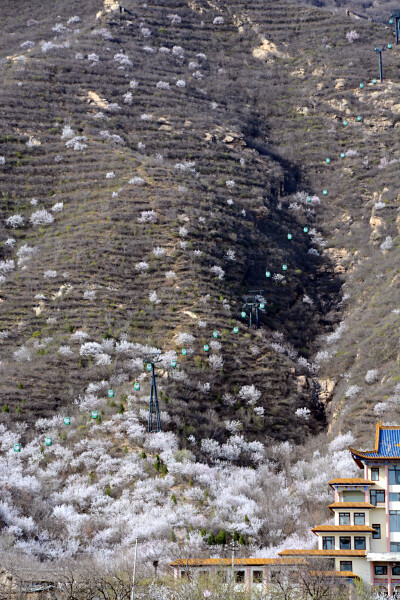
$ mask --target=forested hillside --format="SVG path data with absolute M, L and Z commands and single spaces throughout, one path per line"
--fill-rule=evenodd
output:
M 148 556 L 176 556 L 183 552 L 221 552 L 221 541 L 237 536 L 246 552 L 274 553 L 277 546 L 296 542 L 323 513 L 327 498 L 324 478 L 355 473 L 344 449 L 347 442 L 369 440 L 377 417 L 397 419 L 398 341 L 398 163 L 397 127 L 400 120 L 398 50 L 395 46 L 384 53 L 384 83 L 378 83 L 375 41 L 392 42 L 392 29 L 345 13 L 288 3 L 196 0 L 136 3 L 127 0 L 122 11 L 112 0 L 49 4 L 1 3 L 0 207 L 1 343 L 2 408 L 1 417 L 3 546 L 31 553 L 42 559 L 130 548 L 137 535 L 148 543 Z M 156 350 L 162 354 L 157 373 L 163 433 L 146 434 L 150 384 L 145 358 Z M 255 289 L 264 305 L 260 329 L 249 328 L 248 313 L 242 318 L 243 296 Z M 293 518 L 301 510 L 308 514 L 299 527 Z M 299 475 L 305 485 L 294 487 Z

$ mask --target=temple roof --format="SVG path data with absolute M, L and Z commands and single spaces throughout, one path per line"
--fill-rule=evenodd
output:
M 322 525 L 314 527 L 310 530 L 315 533 L 320 532 L 360 532 L 369 533 L 367 532 L 373 533 L 375 530 L 371 527 L 363 525 Z
M 388 458 L 400 460 L 400 426 L 383 426 L 381 421 L 376 424 L 376 431 L 375 446 L 373 450 L 367 451 L 359 451 L 349 446 L 349 449 L 352 454 L 355 461 L 362 468 L 362 459 L 368 459 L 372 460 L 377 459 L 386 459 Z
M 291 550 L 287 549 L 278 553 L 279 556 L 327 556 L 325 557 L 339 556 L 366 557 L 366 550 L 325 550 L 313 549 L 309 550 L 305 549 L 293 549 Z
M 357 486 L 374 485 L 374 482 L 372 481 L 361 478 L 336 478 L 330 481 L 327 483 L 331 486 L 338 485 L 342 485 L 346 486 L 350 485 L 353 486 Z
M 232 558 L 198 558 L 196 559 L 178 559 L 169 564 L 172 566 L 193 567 L 200 566 L 231 566 L 232 562 Z M 250 565 L 259 566 L 266 565 L 292 565 L 298 563 L 298 560 L 263 558 L 235 558 L 234 562 L 235 566 Z
M 312 571 L 311 570 L 310 575 L 321 576 L 329 578 L 341 578 L 360 579 L 360 576 L 359 576 L 354 573 L 350 571 Z
M 333 513 L 333 509 L 346 509 L 344 508 L 351 509 L 371 509 L 375 508 L 375 506 L 367 502 L 334 502 L 328 506 L 332 511 Z

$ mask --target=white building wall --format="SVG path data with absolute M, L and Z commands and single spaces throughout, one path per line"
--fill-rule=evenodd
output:
M 371 538 L 371 552 L 387 552 L 386 535 L 386 514 L 384 508 L 381 508 L 375 508 L 371 510 L 370 521 L 371 526 L 374 524 L 379 524 L 381 527 L 381 539 L 377 539 Z
M 383 466 L 376 465 L 376 467 L 370 466 L 366 467 L 366 479 L 372 481 L 372 468 L 379 468 L 379 478 L 377 481 L 373 481 L 374 485 L 375 485 L 379 488 L 385 488 L 386 484 L 385 467 Z
M 335 557 L 335 570 L 340 571 L 340 562 L 345 560 L 348 561 L 352 561 L 352 572 L 359 576 L 362 580 L 365 585 L 371 585 L 370 565 L 365 558 L 357 557 Z
M 340 513 L 350 513 L 350 524 L 354 526 L 354 513 L 365 513 L 365 525 L 370 527 L 371 518 L 370 514 L 372 509 L 354 508 L 334 508 L 334 525 L 340 525 Z

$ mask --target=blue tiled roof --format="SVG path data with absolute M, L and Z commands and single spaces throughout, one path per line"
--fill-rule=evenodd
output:
M 377 438 L 378 444 L 375 444 L 375 449 L 372 451 L 360 451 L 350 448 L 352 453 L 362 458 L 395 458 L 400 459 L 400 428 L 392 428 L 388 427 L 386 428 L 382 427 L 381 423 L 377 423 Z

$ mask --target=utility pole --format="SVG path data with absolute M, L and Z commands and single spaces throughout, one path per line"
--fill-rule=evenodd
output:
M 382 56 L 382 52 L 386 50 L 386 44 L 376 44 L 374 48 L 375 52 L 379 53 L 379 70 L 380 82 L 384 81 L 383 80 L 383 75 Z
M 151 372 L 151 383 L 150 402 L 149 411 L 148 428 L 148 432 L 152 433 L 155 432 L 159 432 L 162 430 L 160 416 L 158 401 L 156 382 L 155 373 L 155 365 L 161 361 L 160 354 L 156 354 L 145 358 L 145 362 L 147 363 L 147 370 Z
M 234 576 L 234 572 L 235 556 L 235 552 L 237 548 L 236 541 L 233 539 L 231 543 L 232 557 L 231 570 L 232 568 L 232 577 Z
M 136 538 L 135 546 L 134 561 L 133 576 L 132 585 L 131 600 L 134 600 L 135 590 L 136 573 L 137 555 L 138 539 Z
M 395 31 L 396 45 L 400 44 L 399 43 L 400 23 L 400 10 L 395 10 L 397 11 L 393 11 L 389 21 L 390 24 L 394 24 L 392 23 L 395 22 Z

